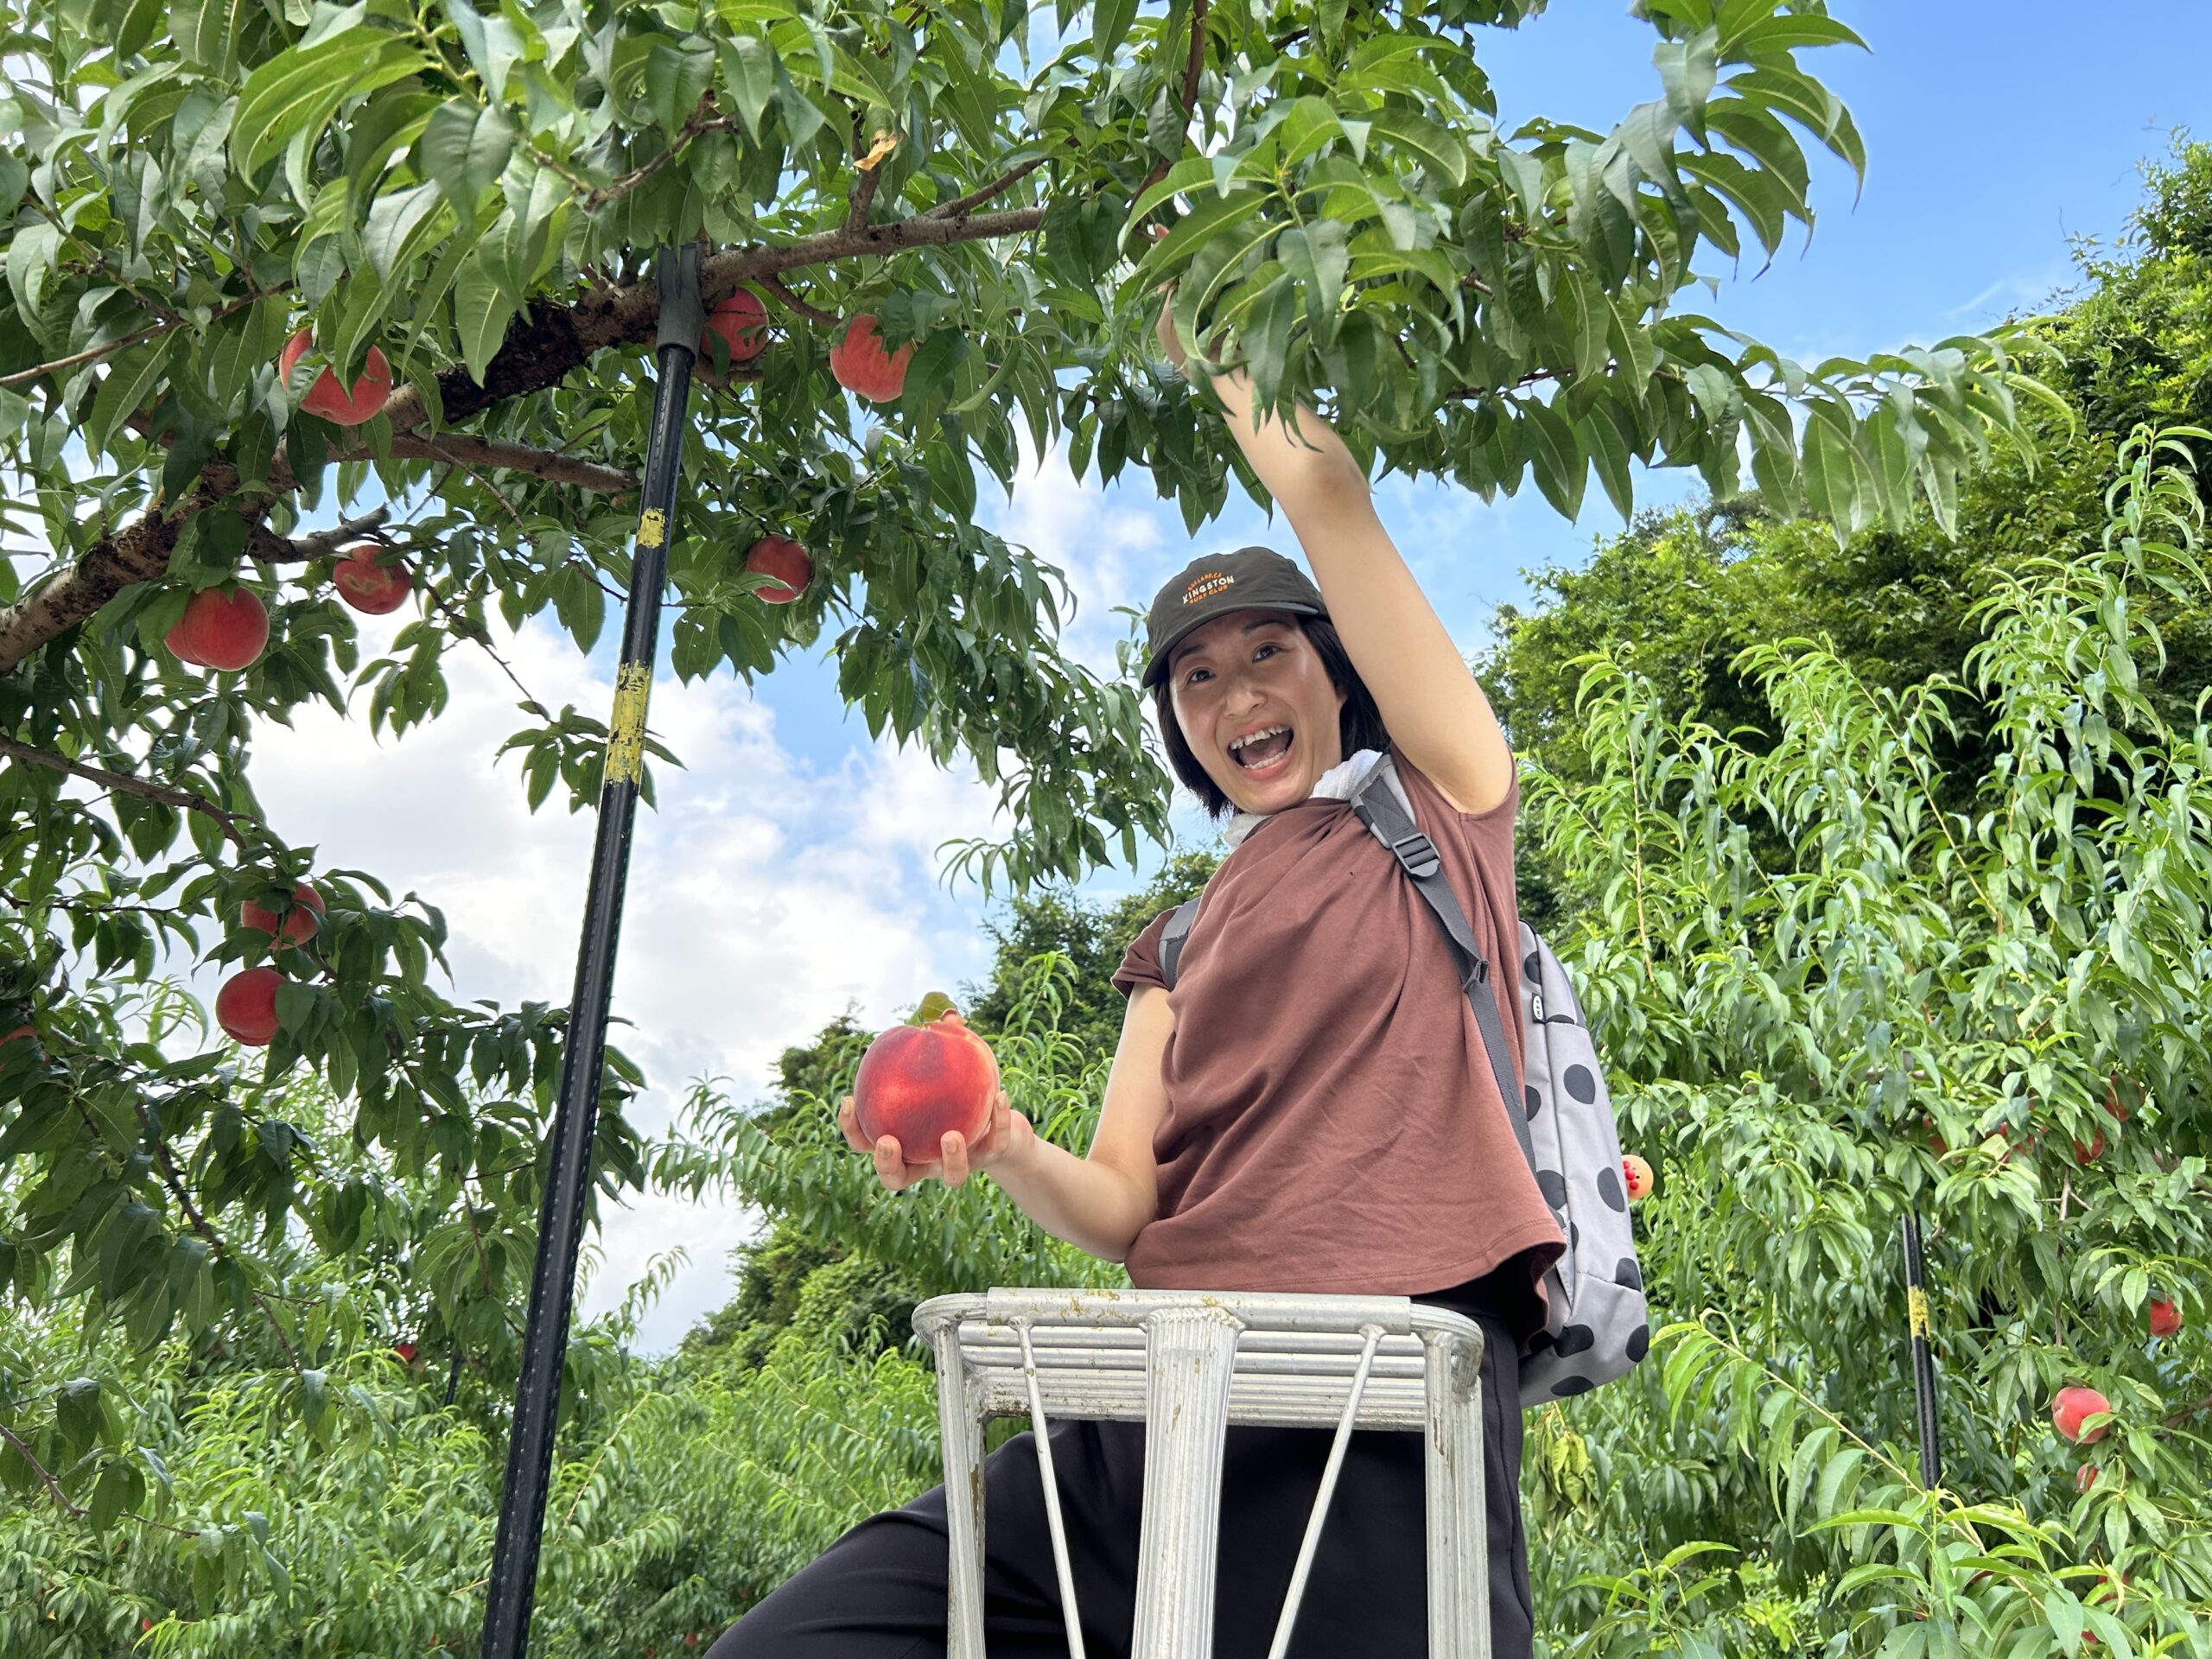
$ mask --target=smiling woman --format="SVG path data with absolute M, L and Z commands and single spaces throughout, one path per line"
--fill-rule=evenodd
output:
M 1318 414 L 1300 406 L 1294 431 L 1255 421 L 1244 375 L 1214 378 L 1229 429 L 1294 531 L 1319 581 L 1266 547 L 1200 556 L 1160 589 L 1150 609 L 1146 672 L 1171 763 L 1232 842 L 1185 936 L 1171 991 L 1160 959 L 1166 913 L 1144 928 L 1113 977 L 1128 1005 L 1093 1142 L 1084 1158 L 1039 1138 L 1002 1096 L 984 1134 L 914 1148 L 847 1133 L 890 1187 L 986 1173 L 1044 1230 L 1125 1267 L 1138 1287 L 1388 1294 L 1445 1304 L 1481 1325 L 1491 1653 L 1505 1659 L 1531 1652 L 1534 1623 L 1520 1499 L 1520 1351 L 1544 1325 L 1542 1278 L 1566 1243 L 1519 1149 L 1510 1114 L 1524 1108 L 1497 1082 L 1447 944 L 1391 853 L 1370 833 L 1345 798 L 1387 753 L 1486 960 L 1519 1053 L 1520 993 L 1513 842 L 1519 795 L 1504 738 L 1487 701 L 1376 514 L 1365 476 Z M 722 1637 L 709 1658 L 940 1652 L 949 1528 L 941 1487 L 855 1528 Z M 1363 1649 L 1380 1659 L 1426 1652 L 1423 1466 L 1412 1436 L 1354 1433 L 1332 1501 L 1351 1518 L 1332 1526 L 1313 1562 L 1294 1656 Z M 1314 1430 L 1238 1426 L 1227 1434 L 1215 1623 L 1217 1655 L 1257 1655 L 1288 1583 L 1330 1437 Z M 1127 1651 L 1145 1471 L 1143 1424 L 1073 1421 L 1051 1432 L 1074 1575 L 1102 1651 Z M 1023 1436 L 985 1461 L 987 1639 L 993 1651 L 1064 1652 L 1035 1452 Z

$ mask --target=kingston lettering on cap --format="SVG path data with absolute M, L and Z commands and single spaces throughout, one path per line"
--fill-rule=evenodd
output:
M 1147 630 L 1147 661 L 1141 683 L 1148 689 L 1164 677 L 1173 649 L 1195 630 L 1217 616 L 1240 610 L 1270 609 L 1326 618 L 1327 612 L 1319 588 L 1295 563 L 1272 550 L 1255 544 L 1226 555 L 1210 555 L 1194 561 L 1160 589 L 1151 606 Z

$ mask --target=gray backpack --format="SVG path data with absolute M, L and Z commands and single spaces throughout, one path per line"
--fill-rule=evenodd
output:
M 1390 850 L 1443 929 L 1460 965 L 1462 982 L 1517 1141 L 1568 1246 L 1547 1274 L 1548 1323 L 1522 1347 L 1519 1375 L 1523 1409 L 1580 1394 L 1626 1374 L 1649 1348 L 1647 1306 L 1630 1221 L 1618 1132 L 1595 1047 L 1571 982 L 1554 954 L 1524 922 L 1521 925 L 1523 1084 L 1516 1082 L 1489 969 L 1432 842 L 1418 828 L 1392 757 L 1386 753 L 1352 792 L 1349 804 L 1374 836 Z M 1200 900 L 1192 898 L 1172 912 L 1161 941 L 1160 963 L 1168 988 Z

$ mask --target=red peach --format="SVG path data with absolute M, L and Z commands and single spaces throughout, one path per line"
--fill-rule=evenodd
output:
M 404 563 L 396 560 L 388 563 L 379 562 L 378 547 L 365 543 L 353 548 L 333 566 L 333 580 L 341 599 L 353 609 L 371 615 L 385 615 L 400 607 L 411 588 L 411 573 Z
M 2098 1128 L 2092 1139 L 2086 1142 L 2076 1137 L 2073 1143 L 2076 1164 L 2084 1166 L 2095 1160 L 2107 1148 L 2107 1137 L 2103 1128 Z
M 858 1128 L 869 1142 L 894 1135 L 909 1160 L 924 1163 L 939 1155 L 944 1135 L 957 1131 L 971 1144 L 988 1131 L 1000 1081 L 992 1050 L 954 1014 L 925 1026 L 901 1025 L 880 1033 L 864 1055 L 855 1075 L 854 1095 Z
M 393 1346 L 392 1352 L 404 1363 L 412 1364 L 416 1357 L 417 1349 L 411 1342 L 403 1340 Z
M 293 906 L 283 919 L 281 936 L 276 912 L 251 899 L 241 905 L 240 925 L 276 936 L 279 947 L 302 943 L 316 936 L 324 913 L 323 903 L 315 888 L 302 883 L 293 889 Z
M 2090 1416 L 2111 1412 L 2109 1400 L 2096 1389 L 2079 1385 L 2069 1385 L 2060 1389 L 2055 1398 L 2050 1410 L 2054 1425 L 2062 1436 L 2071 1441 L 2092 1443 L 2102 1438 L 2109 1425 L 2103 1425 L 2084 1436 L 2082 1424 Z
M 365 355 L 363 375 L 348 390 L 340 387 L 333 369 L 326 366 L 299 399 L 299 409 L 343 428 L 360 425 L 378 416 L 389 400 L 392 382 L 389 361 L 379 349 L 372 346 Z M 294 369 L 313 344 L 312 329 L 302 329 L 289 340 L 279 359 L 280 376 L 289 385 Z
M 865 398 L 878 403 L 893 401 L 901 395 L 914 347 L 912 342 L 905 343 L 894 352 L 887 352 L 878 334 L 876 315 L 864 313 L 854 317 L 829 356 L 832 373 L 841 385 Z
M 746 572 L 775 578 L 772 584 L 755 590 L 755 596 L 766 604 L 789 604 L 799 598 L 810 579 L 813 568 L 811 557 L 802 544 L 780 536 L 768 536 L 755 543 L 747 552 L 745 563 Z
M 2117 1076 L 2108 1077 L 2107 1090 L 2104 1103 L 2105 1111 L 2117 1122 L 2125 1122 L 2129 1120 L 2132 1112 L 2122 1103 L 2120 1096 Z
M 2098 1479 L 2100 1471 L 2097 1466 L 2092 1464 L 2085 1464 L 2077 1468 L 2075 1483 L 2078 1492 L 2086 1493 L 2093 1488 Z
M 218 994 L 215 1010 L 219 1024 L 232 1039 L 247 1046 L 264 1046 L 271 1041 L 280 1027 L 276 1008 L 276 995 L 284 980 L 274 969 L 264 966 L 245 969 L 227 981 Z
M 2184 1322 L 2177 1305 L 2170 1299 L 2156 1299 L 2150 1303 L 2148 1310 L 2148 1327 L 2152 1336 L 2158 1338 L 2169 1338 L 2177 1334 Z
M 32 1026 L 27 1023 L 19 1026 L 3 1035 L 0 1035 L 0 1046 L 28 1037 L 36 1045 L 36 1033 Z
M 269 614 L 259 597 L 249 589 L 238 588 L 228 593 L 212 588 L 192 595 L 173 639 L 180 657 L 219 671 L 237 671 L 252 664 L 265 649 L 270 633 Z
M 1656 1178 L 1650 1165 L 1639 1155 L 1630 1154 L 1623 1157 L 1623 1178 L 1628 1198 L 1632 1201 L 1639 1200 L 1652 1191 Z
M 702 354 L 710 354 L 709 335 L 719 337 L 723 342 L 731 363 L 748 363 L 759 356 L 766 345 L 766 314 L 760 299 L 749 289 L 741 289 L 716 304 L 709 316 L 699 344 Z

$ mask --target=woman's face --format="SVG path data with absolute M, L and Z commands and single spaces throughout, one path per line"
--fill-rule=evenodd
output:
M 1291 613 L 1253 609 L 1220 615 L 1194 631 L 1171 652 L 1168 677 L 1172 703 L 1185 741 L 1208 775 L 1236 806 L 1249 812 L 1270 813 L 1308 798 L 1322 773 L 1342 761 L 1339 714 L 1345 696 L 1332 684 L 1319 657 Z

